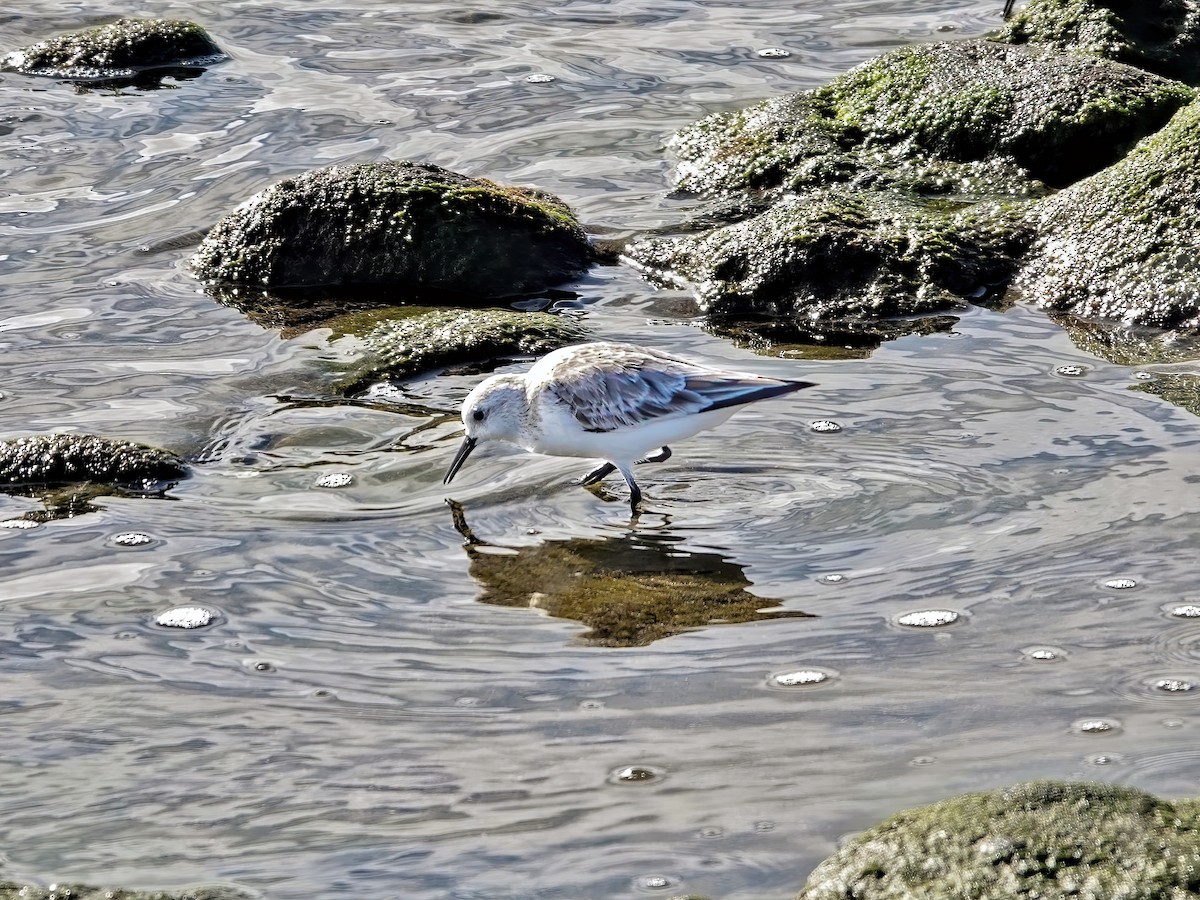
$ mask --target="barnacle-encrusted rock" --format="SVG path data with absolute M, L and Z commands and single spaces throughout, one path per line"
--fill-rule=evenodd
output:
M 854 838 L 812 872 L 797 900 L 898 900 L 902 898 L 1078 898 L 1082 900 L 1184 900 L 1200 893 L 1200 804 L 1193 800 L 1163 801 L 1136 789 L 1099 784 L 1040 781 L 998 790 L 968 794 L 900 813 Z
M 192 22 L 177 20 L 124 18 L 112 23 L 51 38 L 12 52 L 0 59 L 0 67 L 30 74 L 73 80 L 106 80 L 126 78 L 154 69 L 176 67 L 206 67 L 227 58 L 202 27 Z
M 169 891 L 150 890 L 144 891 L 115 888 L 102 888 L 81 884 L 60 882 L 49 887 L 6 881 L 0 883 L 0 900 L 249 900 L 250 894 L 223 886 L 207 887 L 203 886 Z
M 407 160 L 333 167 L 308 172 L 270 186 L 225 217 L 211 230 L 190 262 L 199 277 L 210 281 L 273 288 L 308 286 L 388 285 L 429 296 L 440 293 L 489 299 L 539 290 L 581 273 L 592 259 L 591 248 L 572 211 L 558 198 L 534 189 L 510 187 Z
M 54 434 L 26 437 L 0 442 L 0 488 L 22 488 L 90 482 L 140 488 L 177 480 L 187 474 L 187 467 L 176 455 L 167 451 L 126 441 L 112 440 L 92 435 Z

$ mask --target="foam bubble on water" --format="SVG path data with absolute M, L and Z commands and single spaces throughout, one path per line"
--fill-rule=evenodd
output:
M 623 784 L 633 784 L 657 781 L 662 778 L 662 771 L 651 766 L 631 765 L 612 771 L 609 780 L 614 783 Z
M 347 473 L 338 473 L 326 473 L 315 480 L 314 486 L 322 488 L 339 488 L 348 486 L 354 481 L 353 476 Z
M 527 76 L 525 79 L 526 83 L 537 84 L 550 83 L 555 81 L 556 77 L 552 75 L 544 73 L 535 73 Z
M 1096 718 L 1080 720 L 1074 726 L 1077 731 L 1087 734 L 1098 734 L 1111 733 L 1119 728 L 1119 723 L 1114 720 Z
M 839 584 L 846 581 L 846 576 L 839 573 L 832 573 L 821 576 L 818 580 L 826 584 Z
M 660 891 L 672 889 L 679 884 L 679 880 L 670 876 L 655 874 L 651 875 L 641 876 L 635 879 L 634 884 L 636 888 L 649 891 Z
M 810 423 L 810 428 L 813 432 L 822 433 L 837 433 L 842 430 L 842 426 L 831 420 L 818 420 Z
M 922 610 L 906 613 L 897 617 L 895 621 L 900 625 L 910 627 L 926 628 L 939 627 L 952 624 L 959 619 L 960 615 L 957 611 L 942 609 Z
M 41 523 L 27 519 L 18 518 L 0 521 L 0 528 L 15 529 L 15 530 L 36 528 Z
M 1068 364 L 1056 367 L 1055 373 L 1061 376 L 1070 377 L 1081 377 L 1087 373 L 1087 367 L 1075 364 Z
M 1044 661 L 1051 661 L 1058 660 L 1061 655 L 1061 651 L 1053 648 L 1045 647 L 1037 647 L 1026 650 L 1026 655 L 1033 660 Z
M 1155 377 L 1152 373 L 1139 371 L 1133 374 L 1133 379 L 1145 381 L 1151 380 Z
M 136 532 L 124 532 L 112 536 L 111 540 L 115 545 L 131 547 L 143 546 L 154 542 L 154 538 L 147 534 Z
M 760 49 L 756 52 L 758 57 L 772 59 L 786 58 L 791 56 L 791 52 L 783 48 L 771 47 Z
M 1193 618 L 1200 617 L 1200 606 L 1194 605 L 1187 604 L 1173 607 L 1170 612 L 1172 616 L 1184 618 Z
M 1193 684 L 1185 680 L 1167 678 L 1157 680 L 1154 684 L 1155 689 L 1165 692 L 1172 693 L 1187 692 L 1193 690 Z
M 801 669 L 773 675 L 770 680 L 773 686 L 784 687 L 796 687 L 817 685 L 828 681 L 831 676 L 829 672 L 817 669 Z
M 155 620 L 156 624 L 163 627 L 190 629 L 206 626 L 212 622 L 214 615 L 212 611 L 201 607 L 178 607 L 166 611 L 158 615 Z
M 1137 587 L 1137 582 L 1131 578 L 1115 578 L 1104 582 L 1104 587 L 1115 590 L 1127 590 Z

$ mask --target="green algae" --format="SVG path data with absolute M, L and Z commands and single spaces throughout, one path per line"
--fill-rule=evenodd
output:
M 1151 379 L 1130 387 L 1131 390 L 1152 394 L 1195 415 L 1200 417 L 1200 375 L 1185 373 L 1161 373 L 1155 372 Z
M 251 894 L 225 887 L 194 887 L 170 891 L 153 890 L 149 891 L 129 890 L 117 888 L 100 888 L 82 884 L 61 882 L 47 887 L 33 884 L 4 881 L 0 883 L 0 900 L 250 900 Z
M 298 175 L 267 188 L 221 220 L 210 232 L 190 261 L 194 272 L 205 281 L 270 288 L 374 285 L 484 299 L 511 296 L 541 289 L 580 274 L 592 260 L 591 247 L 569 207 L 559 199 L 539 190 L 504 186 L 407 160 L 331 167 Z
M 0 60 L 0 68 L 34 75 L 85 80 L 127 77 L 150 69 L 170 67 L 207 66 L 227 58 L 202 27 L 189 21 L 177 20 L 123 18 L 115 22 L 54 37 L 10 53 Z
M 859 835 L 816 867 L 797 900 L 896 900 L 915 897 L 1028 898 L 1096 900 L 1185 900 L 1200 890 L 1200 803 L 1192 800 L 1165 802 L 1141 791 L 1119 786 L 1042 781 L 1004 789 L 964 795 L 898 814 Z

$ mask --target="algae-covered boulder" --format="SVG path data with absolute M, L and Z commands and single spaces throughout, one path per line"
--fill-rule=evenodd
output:
M 1089 900 L 1184 900 L 1200 893 L 1200 805 L 1195 801 L 1164 801 L 1127 787 L 1045 781 L 958 797 L 898 814 L 854 838 L 815 869 L 797 900 L 898 900 L 902 898 L 1074 898 Z
M 1024 297 L 1048 309 L 1068 311 L 1077 316 L 1117 319 L 1129 324 L 1188 329 L 1200 329 L 1200 104 L 1199 100 L 1180 111 L 1165 128 L 1141 142 L 1126 159 L 1038 203 L 1029 222 L 1040 234 L 1012 283 Z
M 124 18 L 112 23 L 51 38 L 9 53 L 0 60 L 0 68 L 28 74 L 83 81 L 125 79 L 156 69 L 169 68 L 201 68 L 228 59 L 201 26 L 191 22 L 178 20 Z
M 794 192 L 843 182 L 859 187 L 898 187 L 924 194 L 965 193 L 981 196 L 1024 196 L 1041 190 L 1035 179 L 1062 184 L 1097 170 L 1116 159 L 1139 138 L 1154 131 L 1194 95 L 1190 88 L 1137 69 L 1085 55 L 1041 47 L 1018 47 L 982 41 L 967 41 L 902 48 L 871 60 L 815 90 L 775 98 L 740 111 L 716 114 L 682 129 L 668 143 L 678 159 L 677 187 L 700 193 L 780 187 Z
M 351 361 L 344 363 L 345 373 L 341 379 L 342 389 L 351 391 L 382 379 L 407 377 L 423 371 L 463 363 L 495 361 L 504 357 L 538 355 L 583 340 L 588 332 L 575 320 L 562 315 L 501 309 L 393 309 L 347 315 L 329 323 L 336 338 L 344 338 Z
M 223 886 L 207 887 L 203 886 L 167 891 L 154 890 L 144 891 L 115 888 L 102 888 L 81 884 L 60 882 L 46 888 L 39 885 L 0 880 L 0 900 L 250 900 L 250 894 Z
M 935 210 L 891 192 L 832 190 L 785 197 L 764 212 L 748 220 L 693 236 L 638 242 L 626 250 L 630 261 L 653 279 L 690 287 L 704 310 L 714 316 L 787 316 L 815 323 L 927 314 L 956 306 L 958 297 L 1008 280 L 1029 237 L 1018 210 L 1000 205 L 975 206 L 960 212 Z
M 147 489 L 178 480 L 187 474 L 187 466 L 174 453 L 140 444 L 83 434 L 56 434 L 33 436 L 0 442 L 0 490 L 15 490 L 83 482 L 100 483 L 136 489 Z
M 390 285 L 410 291 L 494 298 L 539 290 L 577 275 L 590 263 L 591 248 L 573 213 L 561 200 L 538 190 L 505 186 L 407 160 L 327 167 L 286 179 L 261 192 L 221 220 L 207 236 L 190 262 L 201 279 L 267 288 L 309 286 Z
M 1200 80 L 1200 6 L 1193 0 L 1031 0 L 1009 22 L 997 39 L 1017 44 L 1046 44 L 1065 49 L 1081 50 L 1195 84 Z

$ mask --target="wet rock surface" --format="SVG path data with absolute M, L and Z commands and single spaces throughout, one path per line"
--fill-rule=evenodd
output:
M 347 373 L 341 377 L 342 389 L 351 392 L 378 380 L 403 378 L 432 369 L 466 363 L 495 361 L 506 357 L 540 355 L 586 338 L 587 330 L 571 317 L 541 312 L 528 312 L 506 309 L 391 309 L 344 316 L 329 323 L 335 335 L 352 335 L 355 346 L 352 362 L 346 364 Z
M 198 887 L 169 891 L 142 891 L 117 888 L 101 888 L 77 883 L 61 883 L 45 886 L 9 881 L 0 881 L 0 900 L 249 900 L 249 894 L 226 887 Z
M 108 439 L 93 435 L 55 434 L 33 436 L 0 442 L 0 488 L 26 488 L 87 482 L 97 482 L 135 489 L 152 488 L 187 476 L 187 466 L 174 453 L 131 442 Z
M 218 283 L 280 288 L 358 285 L 380 285 L 482 299 L 510 296 L 538 290 L 580 274 L 591 261 L 591 249 L 572 211 L 559 199 L 534 189 L 511 187 L 404 160 L 322 168 L 276 183 L 237 208 L 211 230 L 190 262 L 199 278 Z
M 1082 51 L 1123 62 L 1193 84 L 1200 82 L 1200 7 L 1192 0 L 1038 0 L 1027 5 L 1014 16 L 998 38 L 1016 44 L 1041 44 Z
M 1200 886 L 1197 864 L 1200 859 L 1200 807 L 1195 800 L 1163 801 L 1136 789 L 1099 784 L 1046 781 L 1017 785 L 1011 788 L 964 795 L 898 814 L 852 839 L 815 869 L 797 900 L 841 900 L 851 897 L 867 900 L 906 897 L 1078 897 L 1142 900 L 1193 896 Z
M 26 74 L 85 81 L 130 78 L 150 70 L 177 67 L 204 68 L 228 58 L 199 24 L 180 20 L 123 18 L 115 22 L 50 38 L 9 53 L 0 60 L 0 69 L 8 69 Z
M 1029 220 L 1040 234 L 1012 283 L 1025 298 L 1045 308 L 1081 316 L 1121 320 L 1127 324 L 1194 330 L 1200 327 L 1200 101 L 1181 109 L 1165 128 L 1141 142 L 1129 155 L 1118 163 L 1038 203 Z

